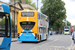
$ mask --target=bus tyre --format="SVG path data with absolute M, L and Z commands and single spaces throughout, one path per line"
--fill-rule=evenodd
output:
M 42 41 L 41 38 L 41 34 L 40 37 L 40 43 Z
M 21 42 L 24 43 L 24 41 Z
M 46 36 L 46 41 L 47 39 L 47 34 Z

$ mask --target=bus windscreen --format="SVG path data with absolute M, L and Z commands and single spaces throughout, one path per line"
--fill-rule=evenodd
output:
M 69 27 L 65 27 L 65 29 L 69 29 Z
M 34 17 L 34 12 L 22 12 L 21 15 L 23 17 Z
M 0 37 L 4 37 L 5 35 L 5 15 L 2 16 L 0 13 Z
M 68 32 L 70 30 L 65 30 L 65 32 Z

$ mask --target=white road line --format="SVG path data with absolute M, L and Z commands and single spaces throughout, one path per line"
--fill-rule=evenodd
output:
M 51 42 L 47 43 L 46 43 L 42 45 L 35 47 L 29 50 L 32 50 L 39 47 L 49 44 Z
M 50 43 L 53 42 L 52 40 L 51 42 L 49 42 L 39 46 L 37 46 L 29 50 L 32 50 L 36 48 L 41 47 Z M 55 40 L 54 41 L 55 41 L 59 40 L 57 39 Z
M 69 47 L 70 46 L 65 47 L 67 46 L 49 46 L 52 48 L 61 48 L 68 49 Z
M 53 40 L 55 41 L 59 40 L 57 39 Z

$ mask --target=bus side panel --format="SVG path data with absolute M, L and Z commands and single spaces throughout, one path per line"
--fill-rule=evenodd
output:
M 47 38 L 47 35 L 48 35 L 48 23 L 46 21 L 43 21 L 42 19 L 38 19 L 38 26 L 39 28 L 38 28 L 38 32 L 39 32 L 40 38 L 41 40 L 45 40 Z M 38 14 L 39 17 L 40 13 Z M 40 18 L 43 16 L 40 16 Z M 46 29 L 43 31 L 43 29 Z M 42 15 L 42 14 L 41 14 Z M 44 32 L 44 33 L 43 33 Z
M 9 7 L 8 5 L 2 4 L 2 5 L 4 12 L 9 13 L 10 25 L 10 37 L 8 38 L 9 37 L 4 37 L 3 41 L 0 47 L 1 48 L 5 48 L 2 50 L 6 49 L 4 50 L 10 50 L 11 41 L 12 33 L 11 20 Z

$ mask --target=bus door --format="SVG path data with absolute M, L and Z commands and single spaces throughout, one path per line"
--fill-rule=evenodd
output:
M 10 18 L 9 14 L 2 12 L 0 12 L 0 50 L 10 50 L 11 40 L 11 28 L 10 25 L 11 27 Z

